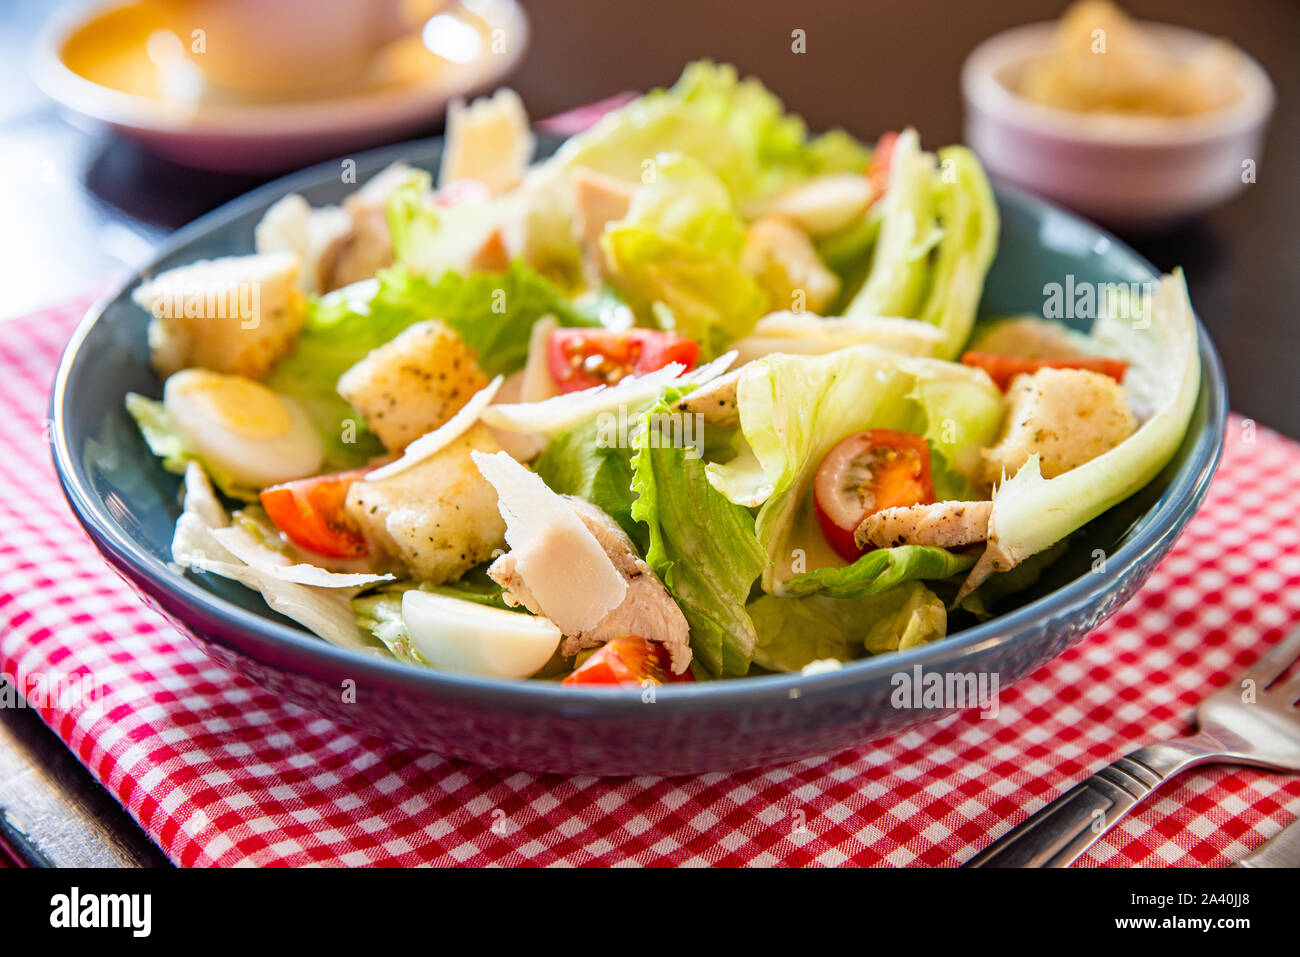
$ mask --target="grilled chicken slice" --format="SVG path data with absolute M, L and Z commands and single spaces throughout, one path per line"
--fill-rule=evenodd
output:
M 638 555 L 632 542 L 617 523 L 600 508 L 582 499 L 566 496 L 565 501 L 595 538 L 627 585 L 623 600 L 594 624 L 575 634 L 565 634 L 560 653 L 568 657 L 583 649 L 597 647 L 614 638 L 625 635 L 636 635 L 661 644 L 669 651 L 673 673 L 683 674 L 691 660 L 688 625 L 682 612 L 661 581 Z M 521 604 L 536 614 L 546 614 L 518 570 L 515 553 L 511 552 L 499 557 L 488 569 L 489 576 L 504 588 L 506 601 L 513 605 Z M 581 581 L 574 581 L 574 588 L 582 588 Z
M 737 402 L 737 388 L 741 370 L 738 369 L 718 377 L 694 390 L 679 400 L 676 407 L 677 411 L 689 414 L 703 414 L 705 423 L 710 425 L 731 426 L 739 424 L 739 418 Z
M 860 547 L 873 546 L 885 548 L 907 545 L 931 545 L 949 548 L 967 545 L 986 540 L 992 501 L 947 501 L 937 503 L 884 509 L 869 515 L 855 531 L 855 540 Z

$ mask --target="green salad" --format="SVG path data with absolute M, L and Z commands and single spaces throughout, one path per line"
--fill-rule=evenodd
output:
M 636 98 L 537 163 L 528 116 L 511 90 L 452 109 L 437 173 L 398 163 L 367 179 L 338 206 L 314 207 L 295 194 L 274 203 L 257 226 L 253 253 L 184 265 L 141 282 L 133 297 L 150 314 L 149 345 L 162 396 L 127 395 L 126 403 L 152 453 L 185 480 L 172 554 L 179 567 L 239 581 L 326 641 L 434 670 L 592 686 L 698 681 L 825 668 L 946 638 L 951 610 L 986 617 L 1068 548 L 1071 534 L 1151 481 L 1180 446 L 1200 383 L 1195 323 L 1181 275 L 1102 297 L 1089 335 L 1033 316 L 975 322 L 1000 223 L 992 192 L 977 158 L 960 145 L 927 152 L 911 128 L 864 143 L 841 129 L 814 135 L 770 91 L 727 66 L 698 61 L 671 87 Z

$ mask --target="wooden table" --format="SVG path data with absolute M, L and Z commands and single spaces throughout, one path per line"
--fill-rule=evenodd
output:
M 1061 0 L 1001 0 L 977 3 L 930 0 L 845 0 L 809 2 L 762 0 L 660 0 L 651 4 L 602 0 L 526 0 L 535 27 L 532 49 L 512 83 L 537 117 L 618 92 L 670 83 L 688 59 L 710 55 L 761 77 L 816 129 L 839 124 L 865 138 L 912 123 L 931 147 L 961 139 L 961 108 L 957 79 L 962 58 L 979 40 L 1016 23 L 1055 17 L 1065 5 Z M 259 179 L 194 172 L 154 159 L 130 144 L 63 120 L 27 80 L 23 66 L 40 23 L 57 5 L 0 0 L 0 75 L 6 94 L 0 106 L 0 205 L 6 216 L 0 235 L 0 319 L 90 290 L 147 256 L 151 245 L 181 224 L 258 184 Z M 1300 145 L 1300 5 L 1290 0 L 1130 0 L 1125 7 L 1147 19 L 1176 22 L 1230 36 L 1265 66 L 1278 89 L 1278 106 L 1257 180 L 1238 200 L 1200 220 L 1161 235 L 1124 237 L 1161 269 L 1185 266 L 1194 302 L 1225 360 L 1235 410 L 1300 438 L 1296 380 L 1300 343 L 1300 178 L 1296 174 Z M 0 711 L 0 839 L 34 863 L 136 865 L 166 863 L 160 853 L 30 710 Z M 793 30 L 805 30 L 807 53 L 791 52 Z

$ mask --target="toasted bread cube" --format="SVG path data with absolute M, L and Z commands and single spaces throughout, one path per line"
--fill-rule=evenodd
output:
M 290 252 L 298 257 L 301 267 L 300 281 L 304 292 L 315 294 L 330 290 L 330 260 L 336 255 L 331 251 L 352 230 L 352 217 L 340 206 L 311 207 L 301 195 L 294 193 L 284 197 L 269 208 L 255 228 L 255 245 L 258 253 Z
M 470 455 L 471 450 L 494 452 L 501 449 L 485 426 L 476 426 L 425 461 L 385 480 L 353 482 L 344 505 L 350 519 L 364 534 L 375 550 L 399 563 L 416 579 L 436 584 L 455 579 L 472 567 L 494 557 L 493 552 L 504 548 L 505 525 L 498 511 L 496 490 L 482 476 Z
M 406 182 L 412 169 L 404 162 L 396 162 L 373 176 L 359 189 L 343 201 L 342 208 L 352 225 L 324 250 L 321 257 L 322 289 L 328 291 L 370 278 L 393 263 L 393 250 L 387 215 L 388 200 L 394 190 Z
M 337 386 L 339 394 L 356 408 L 389 451 L 397 452 L 417 438 L 445 423 L 471 396 L 486 386 L 489 381 L 479 366 L 473 351 L 454 330 L 435 318 L 414 324 L 392 340 L 371 352 L 343 374 Z
M 1050 479 L 1094 459 L 1120 443 L 1136 430 L 1137 422 L 1125 399 L 1125 389 L 1111 377 L 1085 370 L 1044 368 L 1032 374 L 1017 375 L 1006 394 L 1007 406 L 1001 440 L 993 447 L 983 451 L 984 478 L 990 484 L 1000 481 L 1003 471 L 1010 478 L 1032 454 L 1039 454 L 1041 474 Z
M 132 292 L 132 299 L 153 317 L 147 333 L 154 368 L 164 378 L 181 369 L 194 366 L 259 379 L 291 349 L 303 324 L 305 301 L 299 283 L 298 257 L 287 251 L 201 261 L 164 272 L 144 282 Z
M 805 232 L 792 222 L 781 217 L 771 216 L 754 221 L 747 230 L 741 256 L 741 266 L 753 276 L 768 294 L 776 308 L 821 313 L 834 302 L 840 287 L 839 279 L 821 261 L 811 240 Z

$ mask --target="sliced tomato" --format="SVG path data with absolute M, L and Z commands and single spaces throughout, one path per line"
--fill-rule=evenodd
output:
M 590 685 L 642 684 L 648 680 L 657 684 L 695 681 L 689 670 L 680 675 L 673 674 L 670 665 L 670 655 L 662 645 L 634 635 L 616 637 L 605 644 L 562 681 L 567 685 Z
M 632 329 L 621 332 L 600 329 L 564 328 L 553 331 L 548 344 L 548 367 L 557 385 L 564 392 L 578 391 L 601 385 L 613 385 L 629 374 L 639 375 L 654 371 L 674 362 L 680 363 L 688 369 L 695 367 L 701 347 L 694 340 L 668 332 L 644 329 Z
M 874 149 L 867 168 L 866 174 L 871 181 L 877 197 L 883 195 L 887 186 L 893 153 L 899 134 L 895 132 L 885 132 L 879 139 Z
M 343 558 L 363 557 L 369 552 L 365 538 L 347 519 L 344 504 L 350 486 L 370 470 L 364 468 L 298 480 L 270 487 L 261 492 L 260 500 L 269 517 L 291 542 L 300 547 L 324 556 Z
M 840 556 L 851 562 L 863 553 L 854 540 L 854 531 L 868 515 L 882 509 L 934 502 L 934 495 L 929 448 L 923 436 L 901 431 L 878 429 L 855 433 L 842 440 L 826 454 L 814 478 L 815 512 L 827 542 Z
M 967 351 L 961 356 L 961 362 L 966 365 L 984 369 L 1001 391 L 1006 391 L 1015 377 L 1020 374 L 1031 374 L 1043 368 L 1070 369 L 1081 369 L 1109 376 L 1122 384 L 1129 364 L 1122 360 L 1103 357 L 1042 358 L 1038 359 L 1002 354 Z

